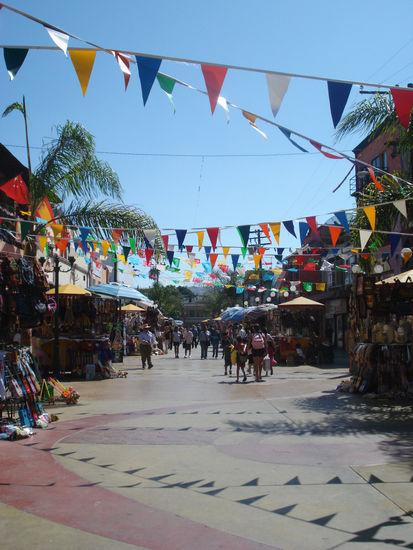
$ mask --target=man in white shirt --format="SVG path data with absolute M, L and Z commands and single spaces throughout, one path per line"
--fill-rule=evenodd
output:
M 149 325 L 145 325 L 141 327 L 141 331 L 138 336 L 139 337 L 140 347 L 139 345 L 140 351 L 142 364 L 142 368 L 145 369 L 146 361 L 148 364 L 148 369 L 151 369 L 153 366 L 151 358 L 152 352 L 152 345 L 155 344 L 155 338 L 153 334 L 149 330 Z
M 188 355 L 189 359 L 191 357 L 191 353 L 193 338 L 193 334 L 191 330 L 187 329 L 185 329 L 184 332 L 183 336 L 184 350 L 185 353 L 184 358 L 186 358 L 188 353 Z

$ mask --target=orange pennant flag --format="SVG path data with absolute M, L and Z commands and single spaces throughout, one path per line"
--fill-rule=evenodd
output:
M 44 251 L 46 243 L 47 243 L 47 237 L 45 236 L 39 236 L 38 238 L 41 251 L 42 252 Z
M 369 221 L 371 228 L 374 232 L 375 228 L 376 214 L 376 211 L 375 206 L 366 206 L 368 207 L 364 207 L 363 209 Z
M 46 221 L 50 221 L 54 218 L 54 214 L 51 206 L 49 201 L 47 197 L 44 197 L 44 198 L 41 202 L 37 208 L 35 212 L 35 215 L 39 218 Z
M 200 251 L 203 245 L 204 235 L 204 231 L 200 231 L 198 232 L 197 233 L 198 239 L 198 243 L 199 251 Z
M 266 251 L 266 248 L 259 248 L 258 250 L 261 257 L 262 258 Z
M 108 250 L 109 250 L 110 245 L 107 240 L 103 240 L 101 243 L 102 250 L 103 252 L 104 258 L 106 258 Z
M 270 234 L 269 231 L 268 224 L 264 223 L 266 224 L 260 224 L 259 226 L 266 236 L 269 241 L 271 242 Z
M 375 185 L 380 191 L 384 191 L 384 189 L 375 176 L 374 170 L 370 167 L 367 167 L 368 171 Z
M 67 247 L 67 245 L 70 239 L 68 238 L 61 238 L 54 241 L 57 248 L 59 248 L 60 251 L 62 256 L 63 256 L 65 251 Z
M 270 223 L 269 225 L 276 241 L 277 243 L 278 244 L 279 244 L 280 232 L 281 223 L 279 222 L 275 223 Z
M 223 253 L 225 260 L 227 259 L 227 255 L 228 255 L 230 248 L 231 247 L 223 247 Z
M 96 50 L 69 50 L 70 56 L 81 86 L 84 97 L 85 96 L 96 55 Z
M 341 227 L 334 227 L 330 226 L 329 228 L 332 242 L 333 248 L 334 248 L 341 233 L 343 228 Z
M 52 223 L 51 228 L 53 232 L 55 240 L 56 239 L 61 235 L 63 229 L 63 225 L 59 224 L 53 224 Z
M 115 244 L 116 245 L 117 245 L 123 233 L 123 229 L 112 229 L 112 237 Z
M 260 264 L 261 258 L 262 256 L 259 254 L 254 254 L 253 257 L 255 265 L 255 268 L 258 270 Z
M 211 265 L 211 267 L 213 270 L 218 256 L 218 254 L 214 253 L 210 253 L 209 257 Z

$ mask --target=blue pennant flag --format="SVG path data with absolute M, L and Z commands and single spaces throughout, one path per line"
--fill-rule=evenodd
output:
M 308 153 L 308 151 L 295 142 L 291 137 L 291 131 L 281 127 L 279 127 L 279 129 L 290 142 L 297 148 L 301 151 L 304 152 Z
M 296 235 L 293 221 L 291 220 L 287 220 L 289 221 L 283 221 L 283 224 L 287 231 L 295 237 L 296 237 Z
M 299 222 L 299 228 L 301 244 L 303 246 L 305 238 L 306 238 L 309 228 L 309 226 L 307 222 Z
M 172 264 L 174 256 L 174 251 L 169 251 L 169 250 L 165 253 L 167 254 L 167 258 L 169 262 L 170 266 L 172 266 Z
M 242 294 L 244 291 L 244 287 L 236 287 L 236 294 Z
M 157 75 L 162 59 L 156 58 L 147 57 L 139 56 L 135 56 L 138 67 L 139 76 L 141 84 L 142 94 L 144 106 L 146 103 L 148 98 L 154 81 Z
M 398 246 L 401 239 L 401 235 L 399 234 L 391 234 L 390 237 L 390 241 L 391 253 L 390 251 L 391 256 L 393 256 Z
M 241 226 L 237 226 L 237 229 L 241 239 L 244 248 L 248 245 L 249 236 L 250 232 L 250 225 L 245 225 Z
M 183 243 L 187 233 L 187 230 L 185 229 L 177 229 L 175 230 L 178 242 L 178 248 L 181 252 L 183 249 Z
M 276 253 L 280 255 L 280 254 L 282 255 L 285 249 L 285 247 L 282 248 L 278 247 L 277 248 Z
M 350 231 L 347 216 L 345 211 L 340 211 L 334 213 L 339 223 L 339 224 L 343 226 L 347 233 L 350 233 Z
M 340 120 L 347 102 L 352 86 L 352 84 L 343 83 L 339 82 L 335 82 L 327 81 L 330 104 L 330 109 L 332 117 L 334 128 L 336 128 Z
M 209 261 L 209 257 L 211 252 L 212 247 L 210 246 L 204 246 L 205 253 L 208 261 Z
M 231 257 L 233 265 L 233 268 L 235 272 L 239 259 L 240 254 L 232 254 Z
M 204 268 L 205 272 L 210 273 L 212 272 L 212 268 L 210 263 L 209 261 L 207 262 L 202 263 L 202 265 Z

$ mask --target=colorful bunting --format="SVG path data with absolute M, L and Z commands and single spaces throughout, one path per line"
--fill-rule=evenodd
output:
M 77 50 L 73 49 L 69 51 L 70 56 L 82 89 L 83 96 L 85 96 L 96 55 L 96 51 L 92 50 Z
M 143 102 L 145 106 L 147 101 L 149 96 L 153 83 L 157 75 L 162 59 L 156 58 L 146 57 L 140 56 L 136 56 L 136 60 L 138 67 L 139 76 L 141 84 Z
M 41 251 L 43 254 L 46 245 L 47 243 L 47 237 L 45 236 L 38 236 L 39 244 Z
M 5 62 L 8 73 L 11 80 L 13 80 L 17 73 L 21 67 L 28 53 L 28 49 L 22 48 L 3 48 Z
M 350 230 L 346 213 L 345 211 L 337 211 L 339 212 L 335 212 L 334 214 L 340 224 L 340 226 L 341 224 L 349 235 L 350 231 Z
M 209 260 L 211 264 L 211 268 L 214 269 L 215 264 L 218 256 L 219 255 L 215 253 L 211 253 L 209 256 Z
M 0 188 L 9 198 L 13 199 L 16 203 L 25 205 L 30 203 L 30 195 L 27 187 L 20 174 L 5 183 Z
M 369 230 L 360 229 L 359 231 L 360 237 L 360 242 L 361 250 L 365 250 L 364 249 L 373 231 Z
M 241 240 L 243 247 L 247 247 L 249 238 L 250 230 L 250 225 L 245 225 L 241 226 L 237 226 L 237 230 L 241 239 Z
M 380 191 L 384 191 L 384 189 L 375 176 L 374 170 L 370 167 L 367 167 L 367 169 L 369 173 L 371 178 L 375 185 Z
M 402 199 L 404 200 L 398 200 L 393 202 L 393 204 L 406 219 L 407 219 L 407 213 L 406 200 Z
M 32 223 L 27 221 L 21 221 L 20 224 L 21 241 L 24 241 L 30 230 L 32 226 Z
M 316 283 L 316 290 L 319 291 L 325 291 L 326 287 L 326 283 Z
M 129 240 L 131 249 L 133 254 L 136 255 L 136 239 L 134 238 L 130 238 Z
M 242 113 L 244 117 L 248 120 L 251 127 L 253 128 L 260 134 L 268 141 L 268 138 L 266 134 L 255 125 L 256 120 L 257 116 L 242 109 Z
M 287 220 L 289 221 L 283 221 L 283 224 L 286 229 L 289 233 L 295 237 L 296 237 L 296 235 L 293 221 L 291 220 Z
M 69 238 L 62 238 L 55 240 L 55 244 L 58 249 L 59 249 L 62 256 L 64 255 L 66 249 L 69 242 Z
M 167 250 L 166 255 L 170 265 L 171 267 L 174 259 L 174 251 Z
M 308 292 L 311 292 L 313 288 L 313 284 L 312 283 L 304 282 L 302 284 L 304 290 Z
M 204 231 L 199 231 L 197 232 L 198 242 L 198 250 L 200 251 L 203 245 L 204 235 Z
M 258 270 L 260 265 L 260 263 L 262 256 L 259 254 L 254 254 L 253 257 L 254 262 L 255 266 L 255 269 Z
M 247 247 L 243 247 L 242 246 L 241 251 L 243 258 L 244 261 L 246 256 L 247 251 Z
M 69 35 L 66 34 L 57 30 L 44 25 L 45 30 L 47 31 L 50 37 L 57 46 L 59 48 L 63 51 L 66 57 L 67 57 L 67 52 L 69 39 Z
M 305 222 L 299 222 L 299 230 L 301 243 L 302 247 L 304 245 L 304 241 L 307 235 L 309 228 L 309 224 Z
M 216 244 L 219 232 L 219 228 L 215 227 L 213 228 L 208 228 L 206 229 L 213 249 L 214 252 L 216 248 Z
M 366 206 L 368 207 L 364 207 L 363 209 L 369 221 L 371 228 L 374 232 L 375 228 L 376 214 L 376 211 L 375 206 Z
M 168 250 L 169 236 L 170 235 L 162 235 L 161 237 L 164 244 L 165 251 L 166 250 Z
M 105 259 L 108 251 L 110 246 L 107 240 L 103 240 L 101 243 L 102 250 L 104 257 Z
M 393 256 L 401 240 L 401 235 L 399 234 L 391 234 L 390 237 L 390 255 Z
M 181 250 L 182 250 L 183 246 L 183 243 L 187 233 L 187 230 L 185 229 L 177 229 L 175 230 L 178 242 L 178 249 Z
M 145 255 L 147 263 L 149 264 L 151 260 L 152 256 L 154 252 L 154 250 L 149 248 L 146 248 L 145 251 Z
M 131 74 L 130 67 L 130 56 L 126 54 L 118 52 L 119 51 L 112 51 L 113 54 L 124 76 L 125 90 L 126 91 L 128 86 Z
M 266 224 L 259 224 L 259 226 L 264 233 L 266 237 L 270 242 L 271 244 L 271 241 L 268 224 L 264 223 Z
M 131 250 L 131 247 L 129 246 L 124 245 L 123 247 L 122 245 L 123 254 L 125 258 L 126 259 L 127 259 Z
M 146 239 L 148 241 L 150 246 L 147 248 L 154 248 L 155 241 L 158 231 L 157 229 L 144 229 L 143 232 Z
M 332 117 L 334 128 L 336 128 L 340 120 L 347 102 L 349 95 L 351 91 L 352 85 L 347 83 L 335 82 L 327 81 L 330 104 L 330 109 Z
M 174 111 L 174 113 L 176 112 L 175 105 L 173 99 L 172 92 L 174 88 L 175 84 L 175 81 L 163 75 L 159 74 L 157 74 L 157 79 L 159 84 L 161 88 L 165 93 L 169 99 L 173 107 Z
M 53 232 L 55 240 L 56 239 L 61 235 L 61 234 L 63 230 L 63 225 L 61 224 L 53 224 L 50 226 Z M 87 232 L 85 239 L 86 239 L 88 234 Z M 80 231 L 80 228 L 79 229 Z M 90 232 L 90 229 L 89 230 Z
M 232 254 L 231 257 L 232 262 L 233 266 L 233 270 L 235 271 L 236 270 L 239 259 L 239 254 Z
M 318 231 L 317 227 L 316 218 L 315 216 L 311 216 L 306 218 L 308 224 L 312 232 L 318 235 Z
M 230 248 L 231 247 L 223 247 L 223 253 L 225 260 L 227 259 L 227 255 L 228 255 Z
M 211 246 L 205 246 L 204 249 L 207 259 L 208 261 L 209 259 L 209 258 L 211 251 Z
M 396 112 L 401 123 L 406 130 L 408 131 L 410 122 L 410 117 L 413 105 L 413 91 L 404 90 L 400 90 L 396 88 L 391 88 L 391 92 Z
M 326 157 L 330 159 L 341 159 L 345 158 L 341 156 L 337 156 L 327 152 L 323 151 L 322 148 L 323 146 L 319 143 L 312 140 L 309 140 L 312 145 L 321 153 Z
M 279 75 L 267 73 L 266 76 L 268 90 L 270 101 L 271 108 L 274 118 L 278 115 L 277 114 L 289 85 L 291 79 L 289 76 Z
M 342 227 L 338 226 L 329 226 L 329 229 L 333 247 L 335 247 L 335 246 L 340 235 L 342 231 Z
M 308 150 L 305 149 L 295 142 L 291 137 L 291 131 L 287 130 L 287 129 L 282 127 L 278 127 L 279 129 L 290 142 L 297 148 L 301 151 L 307 153 L 308 153 Z
M 36 217 L 37 217 L 47 222 L 51 221 L 54 218 L 54 214 L 48 198 L 45 196 L 41 202 L 39 204 L 35 212 Z
M 112 236 L 115 246 L 117 245 L 123 233 L 123 229 L 112 229 Z
M 221 67 L 209 65 L 201 65 L 201 67 L 205 82 L 208 93 L 210 104 L 212 114 L 213 114 L 219 97 L 220 93 L 227 71 L 227 67 Z

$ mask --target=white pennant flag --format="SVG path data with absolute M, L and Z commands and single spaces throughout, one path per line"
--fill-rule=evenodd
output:
M 407 211 L 406 204 L 406 200 L 396 200 L 398 201 L 394 201 L 393 204 L 400 212 L 406 219 L 407 217 Z
M 129 81 L 131 75 L 130 66 L 130 56 L 126 54 L 121 53 L 117 51 L 112 51 L 112 53 L 115 57 L 122 72 L 124 76 L 125 86 L 125 91 L 126 91 Z
M 222 97 L 224 96 L 219 96 L 217 103 L 225 110 L 226 114 L 227 124 L 229 124 L 230 120 L 230 114 L 226 98 Z
M 152 247 L 154 246 L 155 240 L 157 234 L 157 230 L 155 229 L 146 229 L 143 231 L 146 238 Z
M 364 249 L 372 233 L 372 231 L 370 230 L 360 229 L 359 232 L 360 236 L 361 250 L 365 250 Z
M 269 95 L 272 112 L 275 118 L 277 114 L 289 85 L 291 78 L 288 76 L 272 74 L 267 73 L 266 76 Z
M 69 36 L 66 34 L 46 26 L 44 26 L 50 37 L 57 46 L 63 51 L 67 58 L 67 51 L 69 39 Z

